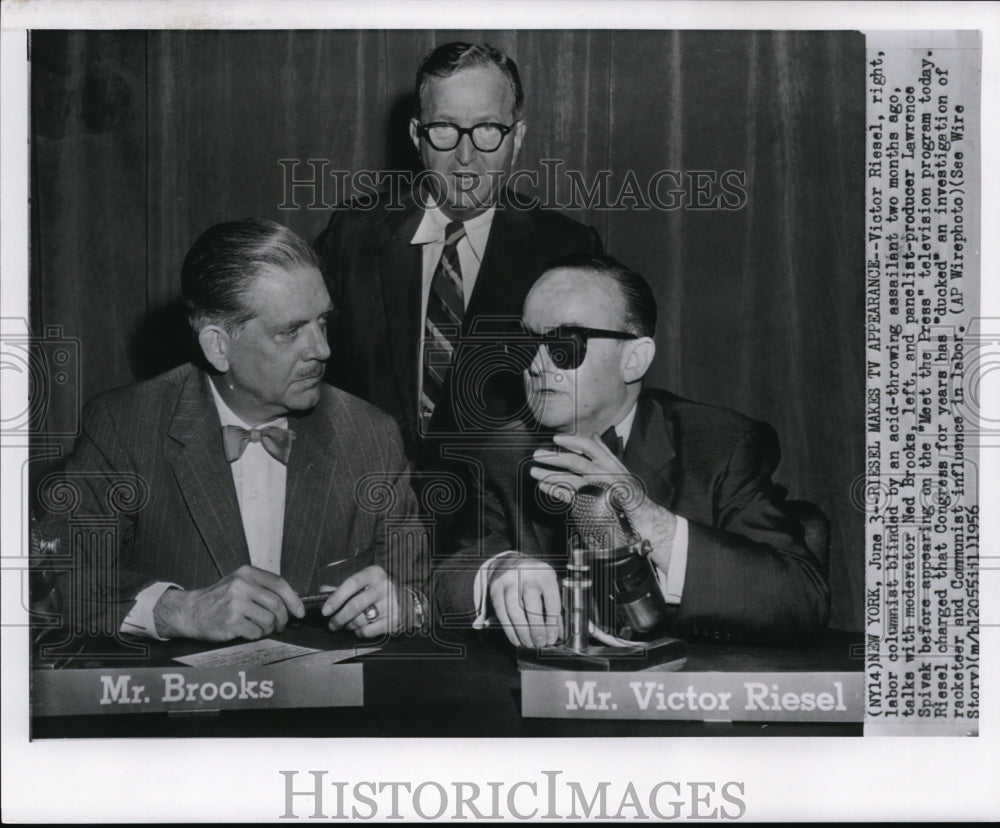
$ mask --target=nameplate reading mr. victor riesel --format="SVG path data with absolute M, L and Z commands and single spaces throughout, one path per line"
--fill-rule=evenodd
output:
M 73 669 L 32 672 L 33 715 L 40 716 L 248 709 L 353 706 L 363 706 L 362 665 L 304 665 L 284 664 L 249 667 Z
M 732 720 L 858 722 L 863 718 L 862 686 L 863 674 L 859 672 L 816 673 L 810 672 L 784 673 L 677 672 L 609 673 L 530 670 L 522 672 L 522 715 L 527 717 L 641 719 Z

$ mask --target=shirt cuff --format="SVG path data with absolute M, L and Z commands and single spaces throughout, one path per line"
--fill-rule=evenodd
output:
M 155 606 L 164 593 L 171 588 L 181 588 L 178 584 L 166 582 L 157 582 L 142 590 L 136 597 L 134 606 L 121 623 L 120 632 L 163 641 L 169 640 L 158 635 L 155 627 L 154 610 Z
M 478 630 L 489 626 L 488 611 L 489 613 L 488 586 L 495 564 L 500 558 L 518 554 L 516 550 L 509 550 L 491 557 L 482 564 L 478 571 L 474 584 L 474 592 L 473 601 L 477 613 L 471 628 Z
M 654 569 L 661 592 L 667 604 L 672 605 L 680 604 L 686 576 L 689 532 L 688 522 L 685 518 L 677 516 L 672 551 L 666 573 L 654 565 Z

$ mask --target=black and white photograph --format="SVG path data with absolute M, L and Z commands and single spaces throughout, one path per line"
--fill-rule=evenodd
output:
M 484 6 L 375 4 L 368 15 L 340 4 L 235 5 L 193 19 L 190 4 L 83 3 L 56 20 L 25 17 L 4 33 L 4 184 L 3 435 L 4 739 L 26 755 L 19 769 L 4 759 L 4 796 L 20 821 L 818 819 L 995 818 L 995 678 L 996 580 L 988 551 L 990 458 L 1000 443 L 990 410 L 1000 334 L 988 292 L 997 173 L 985 150 L 997 83 L 997 16 L 974 3 L 912 26 L 898 3 L 871 13 L 798 20 L 801 4 L 603 4 L 541 4 L 542 17 Z M 58 762 L 76 768 L 62 803 L 7 798 L 16 778 Z M 922 814 L 914 792 L 936 773 L 962 781 L 967 797 L 933 796 Z M 951 765 L 908 769 L 926 737 Z M 144 778 L 113 803 L 123 773 Z

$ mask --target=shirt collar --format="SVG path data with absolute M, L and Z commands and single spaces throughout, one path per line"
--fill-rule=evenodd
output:
M 287 417 L 281 417 L 258 426 L 252 426 L 239 417 L 227 404 L 219 393 L 214 383 L 211 379 L 206 377 L 209 386 L 219 415 L 222 426 L 233 425 L 249 430 L 263 425 L 287 428 Z
M 615 425 L 615 432 L 621 439 L 623 448 L 627 445 L 633 425 L 637 410 L 638 401 L 637 399 L 626 415 L 619 423 Z
M 426 206 L 420 223 L 410 243 L 414 245 L 422 245 L 430 243 L 443 243 L 445 239 L 445 229 L 451 220 L 436 206 Z M 463 222 L 468 240 L 478 260 L 482 260 L 496 207 L 492 207 L 484 212 L 468 220 Z

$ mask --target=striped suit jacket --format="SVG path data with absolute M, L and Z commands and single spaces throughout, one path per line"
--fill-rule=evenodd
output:
M 189 363 L 145 382 L 103 394 L 88 405 L 83 415 L 83 430 L 59 480 L 71 492 L 68 518 L 77 531 L 89 525 L 106 536 L 110 527 L 116 532 L 113 565 L 98 563 L 107 574 L 87 570 L 97 562 L 94 549 L 73 551 L 83 557 L 84 605 L 103 614 L 102 628 L 116 631 L 138 592 L 155 581 L 170 581 L 189 589 L 208 586 L 250 561 L 230 466 L 224 457 L 220 422 L 205 372 Z M 422 532 L 418 521 L 412 521 L 416 507 L 398 428 L 386 413 L 338 389 L 323 385 L 319 404 L 306 414 L 289 414 L 289 426 L 296 434 L 288 465 L 281 566 L 281 574 L 299 594 L 315 592 L 324 582 L 324 568 L 332 562 L 350 559 L 336 568 L 338 581 L 371 564 L 382 565 L 397 582 L 425 590 L 426 544 L 421 541 L 390 545 L 407 553 L 388 555 L 387 520 L 396 531 Z

